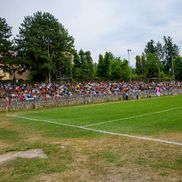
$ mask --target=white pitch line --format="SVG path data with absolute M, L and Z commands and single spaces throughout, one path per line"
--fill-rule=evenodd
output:
M 118 121 L 131 119 L 136 118 L 147 116 L 151 115 L 158 114 L 165 112 L 172 111 L 172 110 L 181 109 L 182 107 L 174 107 L 176 108 L 172 108 L 168 109 L 155 112 L 148 113 L 144 114 L 137 115 L 123 118 L 120 118 L 118 119 L 105 121 L 93 124 L 91 124 L 83 126 L 83 127 L 87 128 L 86 127 L 96 126 L 99 125 L 113 122 Z
M 14 117 L 18 118 L 34 121 L 40 121 L 48 123 L 60 125 L 70 127 L 77 128 L 90 131 L 106 134 L 117 136 L 121 136 L 125 137 L 138 139 L 143 140 L 158 142 L 167 144 L 171 144 L 175 145 L 182 146 L 182 143 L 178 142 L 171 141 L 159 139 L 152 138 L 139 136 L 125 134 L 117 133 L 101 130 L 94 129 L 90 128 L 86 128 L 82 126 L 78 126 L 67 124 L 56 122 L 48 120 L 44 120 L 32 118 L 17 116 Z

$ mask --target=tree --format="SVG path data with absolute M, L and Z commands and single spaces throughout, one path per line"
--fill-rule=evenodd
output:
M 119 58 L 114 58 L 111 63 L 111 69 L 112 79 L 115 80 L 129 80 L 130 72 L 130 71 L 129 67 L 128 62 L 127 60 L 123 60 L 123 61 Z
M 145 54 L 146 54 L 150 53 L 155 55 L 156 56 L 161 60 L 163 59 L 163 48 L 161 43 L 159 42 L 156 43 L 154 40 L 150 40 L 149 43 L 148 41 L 144 50 Z
M 84 80 L 92 80 L 94 75 L 94 67 L 93 62 L 90 51 L 86 51 L 85 53 L 82 49 L 79 52 L 80 60 L 81 68 L 80 66 L 81 70 L 80 69 L 81 73 L 81 79 Z
M 15 64 L 15 53 L 13 51 L 13 41 L 11 40 L 12 34 L 11 32 L 12 28 L 7 24 L 6 19 L 2 18 L 0 18 L 0 69 L 4 70 L 2 71 L 10 74 L 14 74 L 17 69 L 17 66 Z
M 3 57 L 11 56 L 12 55 L 13 47 L 13 42 L 9 39 L 11 39 L 12 33 L 11 34 L 12 27 L 11 27 L 7 24 L 6 19 L 0 17 L 0 56 Z
M 101 78 L 102 77 L 104 77 L 103 67 L 104 61 L 104 59 L 102 55 L 100 54 L 99 53 L 99 58 L 97 68 L 97 76 Z
M 87 67 L 87 62 L 85 54 L 85 52 L 81 49 L 79 52 L 80 59 L 81 65 L 81 76 L 82 80 L 87 80 L 87 70 L 88 72 Z
M 149 52 L 150 53 L 144 54 L 143 52 L 142 56 L 136 56 L 136 72 L 139 76 L 140 79 L 150 80 L 153 79 L 159 79 L 161 78 L 162 70 L 162 64 L 160 60 L 156 54 L 153 54 Z
M 130 76 L 132 76 L 131 70 L 132 71 L 130 67 L 129 66 L 128 60 L 124 59 L 122 62 L 122 66 L 121 79 L 124 80 L 129 80 Z
M 144 51 L 147 55 L 149 53 L 156 54 L 156 48 L 154 40 L 150 40 L 149 43 L 148 41 Z
M 164 43 L 163 50 L 164 61 L 163 59 L 164 68 L 166 73 L 169 73 L 170 70 L 172 70 L 172 62 L 175 58 L 179 56 L 179 47 L 175 44 L 174 44 L 172 39 L 169 35 L 168 37 L 164 36 L 163 39 Z
M 104 56 L 104 58 L 100 53 L 99 58 L 99 59 L 97 67 L 97 76 L 102 79 L 109 80 L 129 80 L 130 72 L 130 70 L 129 65 L 127 60 L 122 60 L 118 57 L 114 57 L 114 55 L 110 52 L 106 52 Z
M 94 78 L 94 68 L 93 59 L 92 59 L 90 51 L 87 51 L 85 52 L 81 49 L 78 54 L 75 51 L 74 58 L 74 62 L 73 60 L 74 64 L 73 70 L 74 78 L 77 80 L 93 80 Z
M 36 12 L 33 16 L 29 16 L 25 17 L 23 22 L 20 28 L 18 37 L 16 39 L 17 49 L 18 53 L 18 57 L 23 58 L 25 67 L 30 71 L 31 77 L 33 80 L 40 81 L 50 80 L 51 78 L 56 79 L 56 74 L 65 77 L 70 75 L 70 70 L 72 70 L 67 68 L 72 62 L 72 56 L 74 48 L 74 39 L 69 35 L 67 30 L 65 29 L 63 25 L 59 23 L 57 19 L 49 13 Z
M 159 59 L 160 60 L 162 61 L 163 57 L 163 47 L 161 43 L 159 42 L 157 42 L 156 46 L 156 50 L 155 54 Z
M 90 51 L 86 51 L 85 54 L 86 59 L 86 63 L 85 68 L 87 72 L 86 75 L 87 73 L 87 79 L 89 80 L 93 80 L 94 76 L 94 68 L 93 59 L 92 59 Z
M 102 70 L 104 78 L 109 79 L 111 78 L 111 62 L 113 58 L 113 57 L 112 53 L 108 52 L 106 52 L 104 58 Z
M 178 80 L 182 80 L 182 57 L 177 57 L 174 61 L 174 67 L 175 79 Z
M 65 52 L 62 54 L 61 54 L 57 57 L 55 65 L 56 65 L 56 69 L 55 67 L 56 73 L 56 78 L 53 79 L 65 80 L 69 80 L 72 79 L 73 66 L 72 61 L 72 57 L 69 53 Z
M 136 73 L 138 74 L 142 74 L 142 65 L 141 58 L 138 54 L 135 59 L 136 59 Z
M 139 77 L 139 79 L 146 79 L 147 78 L 147 74 L 148 70 L 147 72 L 146 61 L 146 54 L 142 53 L 142 55 L 141 56 L 137 55 L 136 58 L 136 72 Z
M 122 65 L 121 60 L 119 59 L 114 59 L 116 60 L 112 60 L 111 65 L 111 72 L 112 78 L 113 80 L 117 80 L 121 79 Z
M 174 68 L 173 64 L 175 61 L 176 57 L 180 56 L 179 55 L 179 47 L 175 44 L 173 43 L 172 38 L 168 36 L 169 37 L 164 36 L 163 38 L 164 44 L 163 46 L 160 42 L 155 43 L 153 40 L 150 40 L 146 45 L 145 50 L 144 48 L 144 53 L 141 57 L 139 56 L 136 57 L 136 73 L 141 76 L 143 75 L 144 78 L 149 78 L 153 75 L 155 77 L 168 78 L 172 77 L 174 72 Z M 158 67 L 156 68 L 154 70 L 154 67 Z M 150 71 L 149 69 L 150 67 Z
M 73 65 L 73 75 L 74 79 L 79 80 L 81 80 L 81 76 L 82 78 L 81 73 L 81 61 L 79 56 L 77 52 L 75 50 L 74 54 Z
M 149 80 L 154 79 L 160 79 L 161 71 L 161 66 L 162 66 L 160 61 L 158 57 L 155 54 L 149 53 L 146 56 L 146 63 L 145 65 L 146 75 Z

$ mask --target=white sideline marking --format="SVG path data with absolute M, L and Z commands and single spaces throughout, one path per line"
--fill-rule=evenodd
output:
M 172 108 L 159 111 L 155 112 L 148 113 L 144 114 L 137 115 L 124 118 L 120 118 L 118 119 L 105 121 L 93 124 L 83 126 L 86 127 L 84 128 L 89 127 L 99 125 L 108 123 L 118 121 L 131 119 L 140 117 L 144 117 L 145 116 L 157 114 L 165 112 L 174 110 L 179 109 L 181 109 L 182 107 L 174 107 L 176 108 Z
M 117 133 L 101 130 L 94 129 L 90 128 L 86 128 L 82 126 L 78 126 L 67 124 L 56 122 L 48 120 L 44 120 L 32 118 L 17 116 L 14 117 L 28 120 L 36 121 L 40 121 L 48 123 L 60 125 L 65 126 L 76 128 L 82 129 L 95 132 L 106 134 L 117 136 L 121 136 L 125 137 L 138 139 L 152 141 L 168 144 L 179 145 L 177 146 L 182 146 L 182 143 L 178 142 L 171 141 L 159 139 L 157 139 L 146 137 L 132 135 L 124 134 Z

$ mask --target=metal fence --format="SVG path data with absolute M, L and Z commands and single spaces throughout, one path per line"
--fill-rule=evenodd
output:
M 46 99 L 43 97 L 35 98 L 34 101 L 24 101 L 26 100 L 21 101 L 18 99 L 10 99 L 9 108 L 10 111 L 16 111 L 21 110 L 34 109 L 50 107 L 58 107 L 72 105 L 78 105 L 94 103 L 99 103 L 113 101 L 118 101 L 125 100 L 126 98 L 124 94 L 120 93 L 115 93 L 111 95 L 83 95 L 65 96 L 59 97 L 55 96 L 49 97 Z M 152 91 L 144 90 L 138 93 L 132 91 L 128 93 L 129 95 L 128 99 L 131 100 L 137 99 L 144 98 L 156 97 L 156 91 Z M 166 90 L 161 92 L 161 96 L 173 95 L 177 95 L 182 94 L 182 89 L 175 89 L 171 90 Z M 0 99 L 0 111 L 4 111 L 6 110 L 5 105 L 5 101 L 2 99 Z

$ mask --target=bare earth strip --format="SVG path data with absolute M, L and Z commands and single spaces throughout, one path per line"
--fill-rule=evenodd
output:
M 15 160 L 18 158 L 24 158 L 28 159 L 37 158 L 46 159 L 47 157 L 45 153 L 40 149 L 30 149 L 32 150 L 23 151 L 15 152 L 11 152 L 1 155 L 0 156 L 0 165 L 5 163 L 6 162 L 10 161 Z

